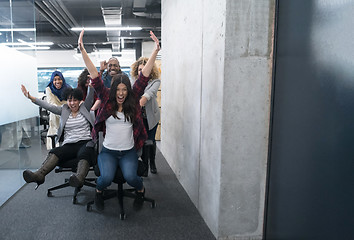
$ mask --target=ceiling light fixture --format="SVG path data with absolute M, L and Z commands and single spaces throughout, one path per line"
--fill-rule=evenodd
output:
M 45 45 L 53 45 L 53 43 L 51 42 L 37 42 L 39 43 L 31 42 L 27 42 L 21 39 L 16 39 L 20 42 L 12 43 L 2 43 L 1 45 L 13 46 L 13 49 L 20 50 L 46 50 L 50 49 L 50 47 Z M 26 47 L 27 45 L 29 47 Z M 40 45 L 42 46 L 37 46 Z M 24 45 L 25 47 L 23 47 Z
M 75 27 L 70 29 L 73 31 L 80 31 L 84 29 L 86 31 L 137 31 L 142 30 L 142 27 Z
M 0 28 L 0 32 L 7 32 L 16 31 L 18 32 L 21 31 L 19 32 L 24 31 L 36 31 L 36 28 Z
M 55 43 L 51 42 L 35 42 L 31 43 L 25 42 L 12 42 L 14 43 L 10 42 L 12 43 L 0 43 L 0 45 L 11 46 L 25 46 L 34 45 L 39 46 L 48 45 L 52 45 Z
M 21 50 L 49 50 L 50 48 L 49 46 L 39 47 L 34 46 L 32 47 L 15 47 L 12 49 Z

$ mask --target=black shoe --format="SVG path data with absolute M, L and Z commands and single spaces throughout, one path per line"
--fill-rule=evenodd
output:
M 157 168 L 156 170 L 155 162 L 154 164 L 150 164 L 150 171 L 152 174 L 156 174 L 157 172 Z
M 148 169 L 147 169 L 143 172 L 142 177 L 148 177 Z
M 145 187 L 143 192 L 141 192 L 135 191 L 136 196 L 134 201 L 133 205 L 136 210 L 140 210 L 142 207 L 144 202 L 145 196 L 144 198 L 145 194 Z
M 96 191 L 94 203 L 95 203 L 95 206 L 98 211 L 103 211 L 104 209 L 104 203 L 103 196 L 103 192 L 98 192 Z

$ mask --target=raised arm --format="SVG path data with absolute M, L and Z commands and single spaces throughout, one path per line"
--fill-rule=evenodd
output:
M 91 108 L 93 104 L 94 98 L 94 91 L 93 87 L 89 85 L 88 87 L 86 99 L 85 99 L 84 103 L 87 110 L 90 111 Z
M 94 104 L 91 108 L 91 111 L 95 111 L 96 110 L 100 107 L 101 101 L 100 99 L 97 99 Z
M 24 96 L 31 100 L 33 103 L 36 99 L 36 98 L 30 95 L 29 90 L 28 92 L 25 86 L 21 84 L 21 91 L 23 92 Z
M 159 41 L 152 31 L 150 31 L 150 36 L 155 43 L 155 48 L 150 57 L 148 61 L 145 65 L 143 69 L 142 68 L 142 73 L 145 77 L 149 77 L 150 74 L 154 64 L 155 64 L 156 57 L 160 49 Z
M 98 72 L 96 68 L 91 60 L 88 55 L 84 47 L 83 40 L 84 30 L 82 30 L 79 37 L 78 42 L 78 46 L 82 54 L 82 57 L 85 63 L 86 67 L 87 68 L 92 79 L 97 78 L 98 76 Z
M 156 79 L 152 81 L 151 85 L 152 86 L 147 89 L 145 89 L 145 93 L 142 96 L 139 102 L 141 106 L 145 106 L 147 102 L 148 101 L 153 97 L 157 97 L 157 93 L 160 86 L 161 81 L 158 79 Z
M 46 101 L 36 98 L 31 95 L 30 94 L 27 90 L 24 85 L 21 85 L 21 89 L 25 97 L 26 97 L 32 101 L 33 103 L 46 109 L 55 114 L 60 115 L 61 113 L 62 108 L 63 107 L 52 104 L 51 104 Z

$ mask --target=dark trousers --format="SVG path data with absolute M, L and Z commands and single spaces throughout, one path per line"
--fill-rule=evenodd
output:
M 154 144 L 155 142 L 155 137 L 158 125 L 158 123 L 150 130 L 149 131 L 148 122 L 146 118 L 143 118 L 144 125 L 148 135 L 148 139 L 153 141 Z
M 79 160 L 84 159 L 88 161 L 90 165 L 91 166 L 95 164 L 96 160 L 96 152 L 94 148 L 92 147 L 88 147 L 86 146 L 87 142 L 92 141 L 90 140 L 84 140 L 74 143 L 68 143 L 50 150 L 50 153 L 52 153 L 56 155 L 59 159 L 59 165 L 67 161 L 75 158 Z

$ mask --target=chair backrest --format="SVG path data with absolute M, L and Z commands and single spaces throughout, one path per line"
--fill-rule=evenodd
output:
M 49 111 L 41 107 L 39 107 L 40 124 L 40 125 L 44 125 L 44 127 L 45 129 L 48 124 L 49 126 L 49 113 L 50 115 Z M 46 98 L 46 96 L 44 96 L 43 95 L 42 100 L 45 100 Z
M 64 162 L 65 163 L 59 163 L 56 168 L 55 171 L 56 173 L 63 172 L 69 172 L 67 171 L 75 172 L 77 171 L 77 167 L 79 159 L 75 158 Z

